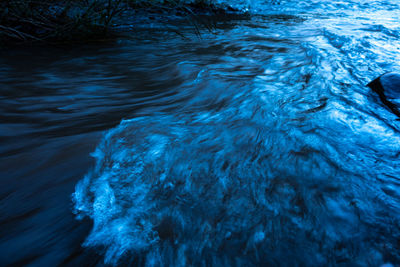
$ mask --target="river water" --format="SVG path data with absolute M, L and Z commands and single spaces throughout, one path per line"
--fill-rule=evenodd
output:
M 366 85 L 370 80 L 388 71 L 400 71 L 400 4 L 395 1 L 362 0 L 271 1 L 233 2 L 233 6 L 247 10 L 252 16 L 224 20 L 213 18 L 215 26 L 212 32 L 200 29 L 201 35 L 185 23 L 170 25 L 150 24 L 117 41 L 68 47 L 38 47 L 2 50 L 0 54 L 0 265 L 29 265 L 41 266 L 64 265 L 199 266 L 320 266 L 327 265 L 376 266 L 400 263 L 400 122 Z

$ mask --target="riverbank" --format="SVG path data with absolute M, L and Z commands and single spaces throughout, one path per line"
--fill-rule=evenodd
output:
M 0 46 L 31 43 L 52 43 L 101 40 L 111 38 L 132 30 L 140 24 L 180 19 L 189 20 L 197 33 L 201 27 L 212 31 L 213 22 L 208 19 L 204 19 L 204 16 L 217 16 L 222 17 L 244 14 L 228 5 L 217 4 L 210 0 L 182 1 L 167 0 L 163 1 L 135 0 L 87 0 L 83 1 L 73 0 L 63 0 L 51 1 L 43 0 L 37 1 L 31 0 L 27 1 L 7 0 L 0 3 Z

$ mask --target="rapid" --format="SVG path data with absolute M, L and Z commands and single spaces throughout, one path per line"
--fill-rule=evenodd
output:
M 137 31 L 131 37 L 100 45 L 88 45 L 65 52 L 58 48 L 1 55 L 0 139 L 2 211 L 0 249 L 16 257 L 0 256 L 1 263 L 72 264 L 93 263 L 88 253 L 96 254 L 96 265 L 167 266 L 374 266 L 400 264 L 400 121 L 365 84 L 387 71 L 400 72 L 400 2 L 359 0 L 259 1 L 230 1 L 231 6 L 247 12 L 251 16 L 225 20 L 214 19 L 213 31 L 202 30 L 198 36 L 190 25 L 164 27 L 155 24 Z M 34 247 L 39 242 L 43 248 L 24 252 L 26 247 Z

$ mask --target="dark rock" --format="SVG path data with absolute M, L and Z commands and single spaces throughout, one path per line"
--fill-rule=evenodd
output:
M 384 104 L 396 115 L 400 118 L 400 113 L 399 109 L 400 105 L 400 74 L 394 73 L 386 73 L 377 78 L 366 85 L 371 88 L 375 92 L 378 94 L 383 104 Z

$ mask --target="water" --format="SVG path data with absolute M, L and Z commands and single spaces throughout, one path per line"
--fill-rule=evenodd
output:
M 394 1 L 312 1 L 233 2 L 253 14 L 251 18 L 218 21 L 213 33 L 203 31 L 200 39 L 190 25 L 146 28 L 116 42 L 76 47 L 2 51 L 0 59 L 1 99 L 0 150 L 1 168 L 0 262 L 4 265 L 102 265 L 165 266 L 302 265 L 310 266 L 333 265 L 375 266 L 400 263 L 400 179 L 400 127 L 398 119 L 365 84 L 382 73 L 400 70 L 400 5 Z

